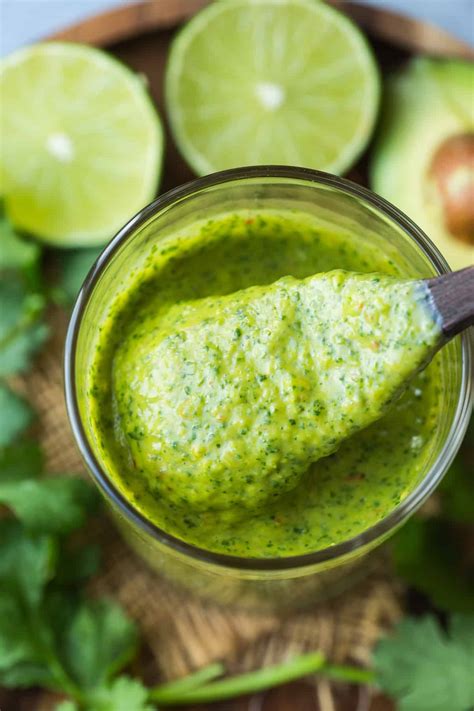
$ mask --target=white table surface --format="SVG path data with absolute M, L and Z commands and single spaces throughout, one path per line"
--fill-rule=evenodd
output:
M 0 0 L 0 57 L 25 44 L 38 40 L 46 35 L 94 14 L 129 1 L 124 0 Z M 421 19 L 427 20 L 442 27 L 460 38 L 472 43 L 474 42 L 474 0 L 365 0 L 366 4 L 382 6 Z M 160 3 L 165 0 L 153 0 Z

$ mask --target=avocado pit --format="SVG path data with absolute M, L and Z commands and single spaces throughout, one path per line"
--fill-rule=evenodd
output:
M 441 201 L 445 227 L 452 236 L 467 244 L 474 245 L 474 132 L 468 132 L 452 136 L 445 140 L 434 154 L 428 173 L 430 181 L 434 183 L 437 195 Z

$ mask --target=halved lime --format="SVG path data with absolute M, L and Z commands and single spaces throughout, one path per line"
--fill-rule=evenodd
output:
M 379 76 L 373 56 L 362 34 L 345 16 L 318 0 L 220 0 L 201 11 L 188 23 L 174 40 L 166 73 L 166 101 L 174 137 L 185 158 L 199 175 L 231 167 L 256 164 L 294 164 L 339 173 L 346 171 L 364 149 L 372 132 L 379 102 Z
M 108 240 L 121 225 L 153 197 L 158 184 L 163 144 L 161 123 L 141 79 L 126 67 L 102 51 L 71 43 L 43 43 L 18 51 L 3 61 L 0 67 L 0 95 L 3 106 L 0 119 L 1 137 L 0 172 L 7 212 L 13 223 L 47 242 L 66 247 L 99 244 Z

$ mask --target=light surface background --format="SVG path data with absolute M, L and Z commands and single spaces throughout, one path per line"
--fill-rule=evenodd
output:
M 118 1 L 110 0 L 0 0 L 0 55 L 6 55 L 18 47 L 35 41 L 93 14 L 124 4 L 127 0 Z M 397 11 L 419 19 L 427 20 L 438 25 L 458 37 L 472 43 L 474 42 L 474 0 L 365 0 L 365 4 L 383 7 Z M 153 0 L 157 2 L 166 2 L 166 0 Z

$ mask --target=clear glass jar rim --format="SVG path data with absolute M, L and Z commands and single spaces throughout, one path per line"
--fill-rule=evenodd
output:
M 470 417 L 472 390 L 472 350 L 468 333 L 462 334 L 462 366 L 461 387 L 452 425 L 440 454 L 418 486 L 387 516 L 361 533 L 345 541 L 317 551 L 300 555 L 278 558 L 248 558 L 213 552 L 186 542 L 168 533 L 150 521 L 126 499 L 102 469 L 87 438 L 80 416 L 75 381 L 75 366 L 76 346 L 84 314 L 97 282 L 115 252 L 146 222 L 177 201 L 201 190 L 222 184 L 250 179 L 286 179 L 327 186 L 361 199 L 394 221 L 420 247 L 440 274 L 450 271 L 448 264 L 437 248 L 419 227 L 397 208 L 384 199 L 352 181 L 312 169 L 284 166 L 256 166 L 226 170 L 196 179 L 163 194 L 135 215 L 107 245 L 89 272 L 77 297 L 70 320 L 66 338 L 64 360 L 66 405 L 75 440 L 90 472 L 101 490 L 130 522 L 161 543 L 190 558 L 220 567 L 238 570 L 265 571 L 293 570 L 329 563 L 374 543 L 386 535 L 418 508 L 438 484 L 461 444 Z

